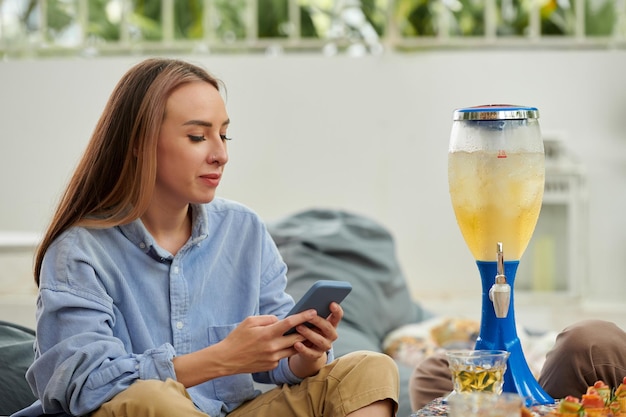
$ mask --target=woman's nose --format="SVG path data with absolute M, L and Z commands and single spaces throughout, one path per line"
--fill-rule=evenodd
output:
M 222 143 L 220 146 L 213 150 L 209 155 L 209 164 L 225 165 L 228 161 L 228 153 L 225 144 Z

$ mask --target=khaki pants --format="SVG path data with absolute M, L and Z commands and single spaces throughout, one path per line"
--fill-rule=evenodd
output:
M 617 387 L 626 375 L 626 333 L 613 323 L 597 320 L 585 320 L 568 327 L 558 335 L 555 345 L 547 354 L 538 382 L 549 395 L 556 399 L 563 398 L 568 395 L 579 397 L 586 392 L 587 387 L 592 385 L 598 380 L 602 380 L 612 387 Z M 417 410 L 436 398 L 443 396 L 452 390 L 451 374 L 444 354 L 428 357 L 415 368 L 409 384 L 412 410 Z
M 344 416 L 360 408 L 380 400 L 391 399 L 395 402 L 397 410 L 399 383 L 399 378 L 395 362 L 389 357 L 380 353 L 360 351 L 343 356 L 322 368 L 317 375 L 307 378 L 300 384 L 291 386 L 285 385 L 273 389 L 242 405 L 229 414 L 230 417 L 301 417 Z M 164 382 L 159 380 L 139 380 L 92 413 L 92 417 L 174 417 L 178 416 L 193 417 L 204 417 L 208 415 L 196 409 L 183 385 L 171 379 Z

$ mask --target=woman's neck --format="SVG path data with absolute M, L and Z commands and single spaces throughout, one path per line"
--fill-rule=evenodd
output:
M 190 204 L 181 210 L 170 210 L 158 205 L 152 205 L 141 218 L 144 225 L 160 247 L 175 255 L 188 240 L 191 235 L 192 221 L 192 210 Z

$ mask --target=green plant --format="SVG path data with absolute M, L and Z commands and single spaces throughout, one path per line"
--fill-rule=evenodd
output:
M 390 13 L 402 37 L 435 37 L 441 35 L 464 37 L 485 35 L 485 0 L 365 0 L 349 3 L 338 3 L 332 0 L 299 0 L 299 37 L 324 39 L 328 36 L 328 29 L 341 15 L 340 4 L 360 7 L 368 23 L 380 37 L 385 35 Z M 126 29 L 131 41 L 159 41 L 163 39 L 163 2 L 159 0 L 89 0 L 87 4 L 89 13 L 85 34 L 91 41 L 120 41 L 123 23 L 129 25 Z M 214 0 L 212 10 L 204 10 L 206 3 L 202 0 L 175 0 L 173 14 L 173 35 L 176 40 L 194 40 L 208 38 L 225 43 L 250 36 L 246 18 L 249 5 L 248 0 Z M 496 0 L 496 35 L 502 37 L 519 37 L 528 35 L 532 12 L 530 7 L 539 6 L 540 32 L 542 36 L 576 36 L 576 2 L 572 0 Z M 265 39 L 284 39 L 294 34 L 287 0 L 257 0 L 257 37 Z M 78 22 L 79 4 L 76 0 L 47 0 L 46 5 L 46 29 L 44 40 L 55 43 Z M 585 36 L 611 36 L 616 23 L 616 0 L 586 0 L 585 5 Z M 20 19 L 27 35 L 40 29 L 38 17 L 40 4 L 39 0 L 23 0 Z M 126 16 L 120 11 L 123 6 L 127 7 Z M 202 17 L 208 13 L 207 20 Z M 354 35 L 347 32 L 346 37 Z

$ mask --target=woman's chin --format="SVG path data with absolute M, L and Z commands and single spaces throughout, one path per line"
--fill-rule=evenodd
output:
M 207 194 L 204 195 L 199 197 L 196 201 L 192 201 L 192 203 L 199 204 L 207 204 L 211 202 L 215 199 L 216 194 L 214 191 L 213 193 Z

